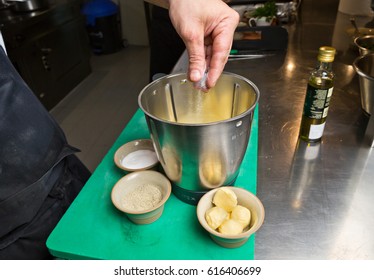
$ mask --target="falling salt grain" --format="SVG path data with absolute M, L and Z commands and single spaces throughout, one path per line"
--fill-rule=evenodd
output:
M 132 152 L 125 156 L 121 161 L 121 165 L 126 168 L 131 169 L 138 169 L 147 167 L 152 165 L 156 163 L 158 160 L 157 156 L 155 152 L 150 150 L 138 150 L 133 152 Z

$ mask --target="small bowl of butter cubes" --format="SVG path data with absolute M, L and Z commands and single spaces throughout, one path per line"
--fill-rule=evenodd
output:
M 247 242 L 250 236 L 258 230 L 263 224 L 265 216 L 265 211 L 262 202 L 252 193 L 240 187 L 225 186 L 211 190 L 202 196 L 197 205 L 197 216 L 200 224 L 210 235 L 211 239 L 221 246 L 228 248 L 236 248 L 241 246 Z

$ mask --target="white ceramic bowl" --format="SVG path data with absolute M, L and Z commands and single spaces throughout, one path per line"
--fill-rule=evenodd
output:
M 246 243 L 251 235 L 259 229 L 263 223 L 265 215 L 265 211 L 263 205 L 256 195 L 242 188 L 236 187 L 224 187 L 229 188 L 236 194 L 238 201 L 238 205 L 241 205 L 249 209 L 251 213 L 251 219 L 249 227 L 241 233 L 236 235 L 229 235 L 223 234 L 211 228 L 208 224 L 205 218 L 205 214 L 207 210 L 214 206 L 212 202 L 213 198 L 215 194 L 220 188 L 213 189 L 202 196 L 197 205 L 197 215 L 199 222 L 204 229 L 209 233 L 211 238 L 219 245 L 228 248 L 234 248 L 239 247 Z
M 112 202 L 116 208 L 126 214 L 131 221 L 137 224 L 148 224 L 157 220 L 163 214 L 164 205 L 170 196 L 171 192 L 171 183 L 164 175 L 156 171 L 148 170 L 143 171 L 138 171 L 130 173 L 120 179 L 114 186 L 111 193 L 111 198 Z M 148 197 L 144 191 L 149 189 L 149 186 L 157 187 L 161 194 L 160 200 L 155 204 L 149 208 L 141 208 L 128 207 L 129 204 L 125 204 L 125 199 L 131 196 L 133 197 L 135 191 L 137 193 L 134 203 L 136 202 L 136 206 L 140 205 L 144 206 L 148 202 L 142 198 Z M 140 193 L 139 191 L 139 187 L 144 187 Z M 144 188 L 145 185 L 148 188 Z

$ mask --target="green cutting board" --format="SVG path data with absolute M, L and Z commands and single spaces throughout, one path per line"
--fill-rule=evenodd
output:
M 126 173 L 115 166 L 113 159 L 115 151 L 123 144 L 132 140 L 150 137 L 143 112 L 139 109 L 127 125 L 88 181 L 80 193 L 52 232 L 47 241 L 47 247 L 54 256 L 64 259 L 153 260 L 212 260 L 216 259 L 225 260 L 253 259 L 255 239 L 253 234 L 247 243 L 239 248 L 231 249 L 223 248 L 215 243 L 199 224 L 196 214 L 196 206 L 187 204 L 172 195 L 165 205 L 163 215 L 154 223 L 146 225 L 136 225 L 129 221 L 126 216 L 117 210 L 111 202 L 110 194 L 113 186 Z M 258 122 L 258 111 L 256 107 L 249 144 L 235 184 L 256 194 L 257 168 Z

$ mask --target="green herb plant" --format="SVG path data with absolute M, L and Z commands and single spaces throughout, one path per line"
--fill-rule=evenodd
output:
M 262 6 L 255 9 L 252 14 L 253 17 L 258 18 L 265 17 L 267 22 L 271 22 L 277 14 L 277 7 L 275 1 L 268 1 Z

